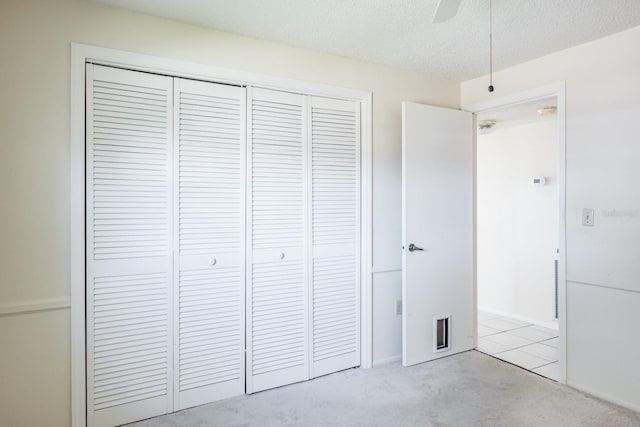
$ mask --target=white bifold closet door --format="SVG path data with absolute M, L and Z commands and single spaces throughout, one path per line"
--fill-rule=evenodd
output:
M 113 426 L 244 393 L 244 363 L 245 145 L 245 89 L 93 65 L 87 65 L 87 211 L 87 404 L 89 426 Z
M 300 95 L 253 88 L 250 92 L 249 137 L 249 190 L 248 207 L 249 219 L 247 277 L 251 284 L 247 290 L 247 392 L 254 392 L 309 379 L 308 340 L 308 291 L 305 241 L 307 233 L 305 208 L 307 192 L 305 188 L 306 136 L 305 114 L 307 97 Z
M 311 320 L 312 324 L 311 341 L 311 378 L 355 366 L 360 364 L 360 214 L 360 108 L 359 103 L 315 97 L 310 98 L 310 128 L 311 154 L 309 160 L 311 175 L 310 185 L 311 223 Z
M 172 176 L 172 79 L 167 77 L 87 64 L 86 162 L 86 239 L 87 413 L 89 426 L 112 426 L 169 412 L 173 406 L 172 255 L 172 221 L 171 198 Z
M 359 253 L 360 220 L 359 162 L 360 124 L 358 103 L 258 89 L 250 91 L 249 126 L 249 163 L 250 181 L 247 277 L 249 281 L 247 300 L 247 392 L 254 392 L 303 380 L 360 365 Z
M 360 365 L 359 263 L 360 259 L 360 115 L 358 103 L 257 88 L 243 88 L 88 64 L 86 100 L 86 239 L 87 409 L 89 426 L 115 426 L 244 393 L 252 393 Z
M 244 349 L 245 237 L 245 149 L 246 101 L 245 88 L 175 78 L 175 124 L 174 153 L 176 177 L 174 187 L 174 215 L 175 255 L 174 332 L 175 401 L 174 411 L 244 393 L 245 383 Z

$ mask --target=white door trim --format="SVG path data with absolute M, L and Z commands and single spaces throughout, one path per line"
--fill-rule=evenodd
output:
M 559 333 L 559 363 L 560 371 L 558 381 L 566 385 L 566 345 L 567 341 L 566 328 L 566 188 L 566 82 L 560 82 L 526 91 L 513 94 L 500 98 L 464 106 L 464 110 L 476 113 L 485 112 L 549 97 L 557 97 L 558 144 L 559 214 L 560 223 L 559 228 L 559 246 L 560 252 L 558 257 L 559 265 L 559 292 L 558 311 Z M 477 141 L 474 141 L 474 165 L 477 165 Z M 477 193 L 477 171 L 473 171 L 476 176 L 474 193 Z M 477 200 L 474 200 L 474 217 L 477 212 Z M 474 289 L 477 296 L 477 271 Z M 477 239 L 475 252 L 477 258 Z M 477 326 L 475 332 L 477 345 Z
M 89 62 L 192 79 L 240 85 L 248 85 L 318 96 L 337 98 L 361 102 L 361 255 L 361 366 L 368 369 L 372 364 L 372 158 L 372 93 L 320 84 L 238 71 L 188 62 L 80 44 L 71 43 L 70 95 L 70 277 L 71 299 L 71 373 L 72 426 L 77 427 L 86 426 L 86 348 L 85 289 L 85 130 L 85 64 Z

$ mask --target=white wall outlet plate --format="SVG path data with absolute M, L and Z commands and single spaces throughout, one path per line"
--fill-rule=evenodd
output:
M 594 226 L 594 209 L 590 208 L 584 208 L 582 211 L 582 225 L 585 226 Z

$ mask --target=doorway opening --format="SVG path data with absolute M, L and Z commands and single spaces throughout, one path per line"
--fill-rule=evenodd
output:
M 476 175 L 476 251 L 477 326 L 477 350 L 556 381 L 563 381 L 560 332 L 561 288 L 560 256 L 562 225 L 563 175 L 558 108 L 558 98 L 553 96 L 499 107 L 477 114 Z

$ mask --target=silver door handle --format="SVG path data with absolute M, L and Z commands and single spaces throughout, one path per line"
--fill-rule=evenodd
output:
M 408 249 L 410 252 L 419 251 L 423 251 L 423 248 L 417 247 L 415 244 L 411 243 L 408 248 Z

